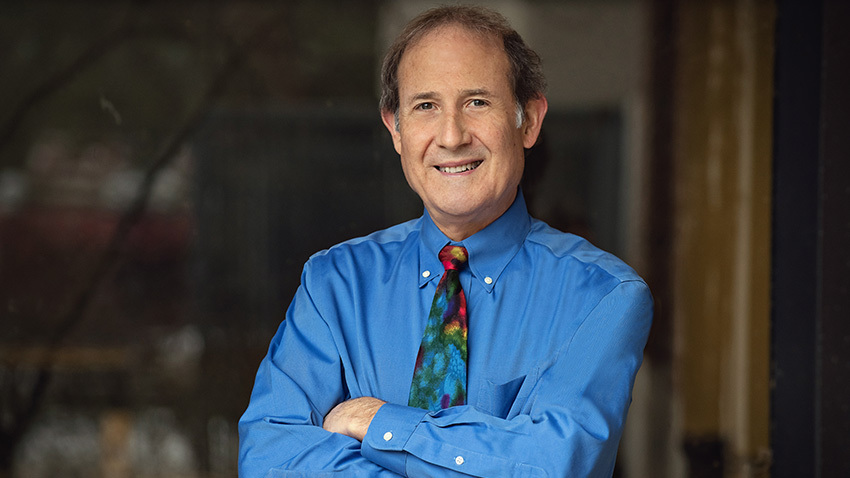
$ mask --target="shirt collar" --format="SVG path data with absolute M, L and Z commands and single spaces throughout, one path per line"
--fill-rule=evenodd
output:
M 443 268 L 438 256 L 439 252 L 448 242 L 464 246 L 467 250 L 469 258 L 469 267 L 473 275 L 488 292 L 492 290 L 506 266 L 519 250 L 530 229 L 531 221 L 522 192 L 518 190 L 517 197 L 507 211 L 492 223 L 480 231 L 460 242 L 453 242 L 436 226 L 426 210 L 421 222 L 420 261 L 420 273 L 419 282 L 420 288 L 432 279 L 441 277 Z

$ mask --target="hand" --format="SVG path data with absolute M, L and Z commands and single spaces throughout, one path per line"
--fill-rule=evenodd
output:
M 361 397 L 343 402 L 337 405 L 325 416 L 323 424 L 324 429 L 333 433 L 339 433 L 356 439 L 362 442 L 363 439 L 373 418 L 379 409 L 385 402 L 376 398 L 368 397 Z

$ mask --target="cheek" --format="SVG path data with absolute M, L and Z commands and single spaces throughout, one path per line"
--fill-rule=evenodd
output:
M 427 136 L 426 132 L 423 128 L 412 125 L 408 125 L 405 129 L 404 125 L 403 128 L 404 134 L 399 133 L 398 140 L 399 148 L 406 152 L 409 155 L 416 156 L 420 156 L 424 148 L 427 144 Z
M 515 118 L 502 115 L 497 118 L 492 118 L 490 122 L 482 129 L 482 134 L 488 138 L 492 146 L 501 148 L 506 151 L 512 151 L 522 148 L 523 140 L 522 130 L 515 127 L 514 120 Z
M 417 185 L 422 183 L 426 174 L 421 157 L 410 149 L 410 145 L 404 144 L 405 154 L 401 155 L 401 164 L 403 173 L 409 185 L 415 190 L 417 189 Z
M 412 190 L 418 194 L 420 194 L 420 187 L 421 181 L 420 181 L 416 171 L 406 160 L 402 160 L 402 171 L 406 181 L 408 185 Z

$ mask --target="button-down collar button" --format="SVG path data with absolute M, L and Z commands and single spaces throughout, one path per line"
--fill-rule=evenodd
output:
M 386 441 L 390 441 L 393 437 L 393 436 L 392 432 L 387 431 L 383 436 L 383 439 Z
M 488 276 L 484 278 L 484 282 L 489 285 L 493 283 L 493 279 L 489 276 Z
M 426 270 L 422 272 L 422 277 L 424 278 L 428 278 L 430 275 L 431 274 L 429 270 Z
M 461 456 L 457 456 L 455 459 L 455 463 L 458 465 L 462 465 L 464 462 L 464 458 Z

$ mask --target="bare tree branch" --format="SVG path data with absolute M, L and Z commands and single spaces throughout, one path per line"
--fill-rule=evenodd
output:
M 158 175 L 171 161 L 182 146 L 199 128 L 215 101 L 222 93 L 233 73 L 237 71 L 250 51 L 266 38 L 283 19 L 285 11 L 281 10 L 257 27 L 247 40 L 234 47 L 190 116 L 176 132 L 166 141 L 146 172 L 142 185 L 133 203 L 122 215 L 103 254 L 95 265 L 91 274 L 75 301 L 46 342 L 44 359 L 38 361 L 42 366 L 26 400 L 19 401 L 24 405 L 12 419 L 11 425 L 0 430 L 0 449 L 6 450 L 1 453 L 10 453 L 28 428 L 40 409 L 53 373 L 51 364 L 55 362 L 58 348 L 64 340 L 85 319 L 85 313 L 100 287 L 105 283 L 114 267 L 118 262 L 129 234 L 145 213 L 153 185 Z M 53 88 L 78 72 L 97 57 L 103 54 L 107 45 L 103 44 L 90 50 L 90 54 L 67 70 L 67 74 L 53 80 L 49 88 L 41 88 L 29 103 L 36 103 Z M 126 29 L 119 29 L 115 34 L 117 38 L 126 35 Z M 3 457 L 0 457 L 0 473 L 2 473 Z
M 89 46 L 84 52 L 68 65 L 34 88 L 13 110 L 8 119 L 0 130 L 0 151 L 2 151 L 20 127 L 27 113 L 31 109 L 63 86 L 71 81 L 83 71 L 121 43 L 128 37 L 132 29 L 129 18 L 131 16 L 126 14 L 119 27 L 109 33 L 99 41 Z
M 109 53 L 113 51 L 123 44 L 132 39 L 148 36 L 152 36 L 184 40 L 191 40 L 184 31 L 172 28 L 165 28 L 140 30 L 132 22 L 133 15 L 127 14 L 118 27 L 90 46 L 69 64 L 39 84 L 14 107 L 7 120 L 0 129 L 0 153 L 4 150 L 22 125 L 27 114 L 35 107 L 65 86 Z

